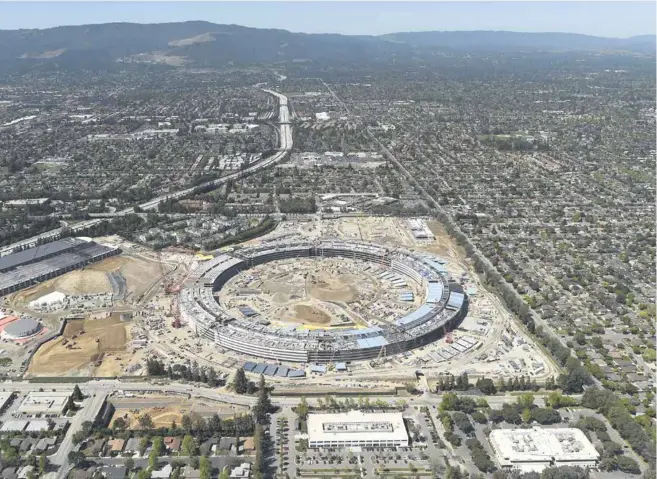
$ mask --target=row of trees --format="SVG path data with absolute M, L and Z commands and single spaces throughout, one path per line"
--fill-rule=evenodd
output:
M 279 204 L 280 212 L 285 213 L 299 214 L 308 213 L 314 213 L 317 211 L 317 207 L 314 196 L 310 196 L 308 197 L 290 197 L 286 199 L 280 199 Z
M 590 374 L 577 358 L 572 355 L 570 349 L 563 346 L 557 337 L 535 326 L 531 309 L 510 283 L 506 281 L 493 265 L 479 252 L 448 215 L 441 210 L 436 210 L 436 216 L 444 225 L 446 230 L 466 252 L 473 261 L 476 271 L 484 276 L 486 283 L 498 292 L 509 309 L 516 314 L 531 333 L 536 335 L 539 339 L 550 351 L 559 364 L 565 368 L 566 372 L 559 377 L 558 384 L 565 392 L 574 393 L 579 393 L 583 391 L 584 386 L 592 384 L 593 380 Z
M 612 441 L 610 436 L 607 431 L 607 426 L 603 421 L 593 417 L 588 416 L 579 419 L 573 425 L 583 431 L 586 435 L 590 437 L 590 433 L 594 432 L 597 438 L 602 443 L 602 448 L 599 467 L 601 470 L 610 472 L 618 470 L 622 472 L 634 474 L 640 473 L 640 468 L 636 461 L 632 458 L 624 455 L 624 450 L 622 445 Z
M 250 239 L 264 235 L 271 231 L 276 227 L 277 223 L 272 217 L 265 217 L 259 224 L 254 227 L 224 238 L 207 240 L 203 242 L 203 248 L 206 250 L 213 250 L 236 243 L 241 243 Z
M 174 380 L 181 379 L 188 381 L 199 382 L 204 383 L 211 387 L 219 387 L 224 385 L 225 381 L 219 378 L 214 368 L 201 368 L 195 361 L 191 367 L 179 364 L 171 365 L 166 366 L 163 361 L 161 361 L 156 358 L 149 358 L 146 362 L 147 369 L 149 376 L 166 376 L 170 379 Z
M 519 377 L 510 378 L 505 381 L 501 378 L 496 386 L 492 379 L 484 377 L 478 379 L 475 384 L 476 388 L 486 395 L 494 395 L 498 392 L 513 391 L 538 391 L 540 388 L 535 379 L 523 375 Z M 446 391 L 466 391 L 470 389 L 471 385 L 467 372 L 457 376 L 449 374 L 447 375 L 441 375 L 438 379 L 436 387 L 437 392 Z M 553 378 L 549 378 L 546 384 L 546 389 L 553 389 L 556 387 Z
M 654 469 L 655 463 L 655 443 L 643 427 L 630 413 L 623 402 L 611 391 L 594 388 L 588 388 L 583 395 L 581 402 L 582 406 L 596 410 L 605 416 L 612 426 L 631 446 L 634 451 L 638 454 Z
M 182 416 L 180 426 L 174 420 L 170 427 L 155 428 L 152 419 L 147 413 L 139 417 L 139 427 L 152 435 L 163 436 L 178 436 L 190 434 L 200 440 L 206 439 L 214 436 L 235 437 L 252 436 L 254 429 L 254 418 L 249 414 L 240 415 L 222 420 L 216 413 L 207 420 L 201 417 L 195 420 L 190 416 L 186 414 Z M 97 433 L 107 436 L 116 435 L 126 438 L 134 435 L 134 430 L 130 428 L 130 424 L 122 418 L 116 418 L 111 429 L 105 428 L 97 429 Z
M 256 403 L 252 408 L 252 413 L 256 423 L 254 437 L 254 442 L 256 449 L 256 453 L 253 475 L 254 479 L 261 479 L 266 476 L 267 466 L 265 459 L 268 446 L 266 437 L 264 431 L 264 427 L 269 427 L 270 421 L 270 415 L 275 409 L 271 401 L 269 388 L 266 385 L 264 376 L 260 375 L 258 387 L 258 394 Z

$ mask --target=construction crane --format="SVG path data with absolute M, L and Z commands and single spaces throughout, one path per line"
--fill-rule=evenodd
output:
M 171 315 L 173 316 L 172 327 L 180 329 L 181 325 L 179 303 L 179 298 L 178 294 L 181 289 L 181 284 L 174 285 L 173 277 L 167 272 L 164 269 L 161 252 L 158 249 L 157 254 L 158 262 L 163 280 L 164 291 L 166 295 L 175 295 L 175 296 L 171 304 Z

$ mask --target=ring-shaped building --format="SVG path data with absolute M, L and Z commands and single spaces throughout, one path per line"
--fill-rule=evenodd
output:
M 198 335 L 226 349 L 252 356 L 280 361 L 315 363 L 344 362 L 372 359 L 400 353 L 429 344 L 457 326 L 467 313 L 467 298 L 459 284 L 449 279 L 444 262 L 434 256 L 362 242 L 331 240 L 321 240 L 313 243 L 281 243 L 241 249 L 228 254 L 220 254 L 195 270 L 180 293 L 179 302 L 181 319 Z M 261 264 L 285 259 L 341 257 L 352 260 L 374 263 L 418 283 L 425 291 L 424 302 L 418 309 L 391 322 L 382 322 L 366 329 L 339 329 L 335 328 L 307 330 L 296 326 L 280 327 L 233 316 L 219 302 L 213 293 L 219 290 L 232 278 L 243 271 Z

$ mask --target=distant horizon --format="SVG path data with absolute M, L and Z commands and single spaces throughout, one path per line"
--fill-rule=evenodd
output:
M 143 1 L 139 2 L 4 2 L 0 4 L 0 30 L 41 30 L 50 28 L 117 23 L 154 24 L 200 21 L 262 29 L 279 29 L 297 33 L 357 35 L 377 36 L 394 33 L 439 31 L 446 32 L 500 31 L 519 33 L 562 33 L 621 39 L 656 34 L 657 6 L 655 2 L 386 2 L 279 2 L 275 1 L 255 2 L 174 2 Z
M 118 24 L 153 25 L 200 22 L 218 25 L 234 26 L 264 30 L 279 30 L 302 34 L 317 35 L 369 36 L 380 36 L 405 33 L 422 33 L 433 32 L 444 33 L 477 32 L 513 33 L 524 34 L 556 34 L 577 35 L 611 39 L 628 39 L 636 37 L 649 36 L 657 37 L 657 33 L 640 33 L 627 36 L 607 36 L 565 31 L 534 31 L 491 29 L 470 29 L 448 30 L 399 30 L 376 34 L 347 33 L 329 32 L 312 32 L 312 33 L 276 27 L 256 27 L 234 23 L 219 23 L 211 21 L 198 19 L 194 20 L 190 20 L 151 22 L 121 21 L 93 22 L 78 24 L 66 24 L 40 28 L 31 28 L 27 27 L 11 29 L 7 28 L 0 28 L 1 31 L 40 30 L 97 25 Z

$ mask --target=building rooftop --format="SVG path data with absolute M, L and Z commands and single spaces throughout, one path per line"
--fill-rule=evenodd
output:
M 371 438 L 373 440 L 397 440 L 406 441 L 408 437 L 402 414 L 398 412 L 388 413 L 364 413 L 360 411 L 350 411 L 346 413 L 328 414 L 309 414 L 308 419 L 308 434 L 311 441 L 366 441 Z
M 578 461 L 599 459 L 599 454 L 595 448 L 580 429 L 572 428 L 546 428 L 536 427 L 532 429 L 496 429 L 491 432 L 490 439 L 501 464 L 518 462 L 549 461 L 553 459 L 559 461 Z

